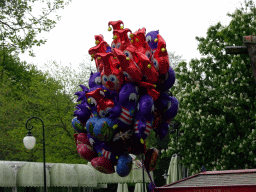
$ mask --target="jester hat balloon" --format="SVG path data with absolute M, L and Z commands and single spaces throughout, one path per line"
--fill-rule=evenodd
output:
M 119 91 L 124 81 L 124 77 L 123 73 L 119 69 L 112 65 L 110 58 L 111 57 L 115 56 L 114 55 L 113 53 L 98 53 L 97 56 L 101 58 L 104 64 L 104 69 L 102 73 L 101 74 L 102 84 L 108 89 L 112 90 L 113 91 Z
M 121 68 L 122 71 L 124 75 L 127 79 L 128 81 L 133 82 L 139 82 L 141 81 L 143 76 L 141 71 L 135 62 L 128 57 L 128 60 L 127 57 L 122 51 L 115 48 L 113 50 L 114 53 L 117 57 L 120 62 Z
M 116 21 L 109 21 L 108 25 L 109 27 L 109 29 L 107 30 L 111 31 L 111 29 L 110 25 L 112 25 L 113 29 L 116 30 L 123 29 L 123 25 L 122 27 L 121 24 L 124 25 L 122 21 L 120 20 Z
M 151 54 L 151 49 L 148 44 L 147 45 L 145 34 L 146 30 L 147 29 L 144 28 L 140 29 L 134 33 L 133 33 L 130 35 L 132 40 L 132 45 L 136 47 L 138 51 L 139 51 L 144 54 L 150 59 L 148 60 L 151 60 L 152 52 Z
M 114 102 L 111 100 L 105 97 L 104 89 L 100 88 L 97 88 L 97 89 L 88 93 L 86 93 L 86 97 L 88 98 L 88 102 L 90 105 L 94 105 L 97 106 L 97 112 L 100 116 L 101 117 L 105 117 L 109 110 L 114 107 Z
M 93 36 L 95 37 L 95 43 L 97 46 L 100 42 L 104 41 L 104 38 L 102 34 L 98 35 Z
M 128 37 L 127 33 L 130 32 L 131 34 L 131 30 L 127 28 L 120 30 L 114 30 L 114 35 L 113 39 L 114 39 L 111 45 L 112 53 L 114 48 L 117 48 L 123 51 L 124 50 L 125 50 L 127 46 L 131 45 L 131 43 Z
M 103 68 L 103 65 L 101 60 L 96 57 L 96 54 L 99 53 L 106 53 L 106 48 L 107 50 L 106 46 L 108 46 L 107 42 L 103 41 L 101 42 L 97 45 L 89 49 L 89 51 L 88 51 L 92 58 L 96 60 L 95 61 L 96 67 L 98 72 L 102 72 Z
M 147 80 L 147 82 L 152 83 L 156 83 L 158 80 L 158 74 L 154 66 L 145 54 L 141 53 L 137 51 L 136 54 L 138 59 L 139 59 L 138 63 L 137 63 L 139 67 L 143 73 Z
M 147 138 L 152 129 L 153 122 L 154 118 L 154 102 L 151 96 L 147 95 L 143 95 L 139 100 L 138 109 L 135 118 L 135 124 L 134 126 L 135 134 L 138 139 L 142 138 L 144 140 Z
M 158 41 L 158 45 L 156 51 L 154 52 L 152 60 L 154 64 L 154 67 L 157 69 L 159 76 L 162 75 L 164 75 L 165 78 L 167 71 L 168 73 L 169 67 L 169 57 L 166 48 L 166 43 L 162 37 L 162 36 L 158 34 L 157 37 Z
M 148 83 L 156 83 L 158 80 L 158 74 L 156 70 L 152 64 L 151 62 L 146 55 L 138 51 L 134 46 L 130 45 L 122 52 L 127 56 L 125 57 L 127 57 L 135 62 L 135 63 L 139 68 L 140 70 L 146 78 Z
M 98 35 L 95 35 L 95 44 L 97 45 L 103 41 L 104 41 L 104 38 L 102 34 Z M 111 47 L 107 44 L 105 48 L 107 49 L 104 51 L 108 52 L 111 52 Z
M 157 34 L 159 34 L 159 30 L 155 31 L 152 31 L 146 34 L 146 40 L 148 44 L 152 50 L 152 51 L 156 50 L 158 43 L 156 39 L 157 39 Z

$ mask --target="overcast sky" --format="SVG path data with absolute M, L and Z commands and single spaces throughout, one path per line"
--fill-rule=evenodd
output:
M 146 33 L 155 30 L 159 30 L 160 35 L 165 39 L 167 46 L 167 51 L 175 51 L 175 55 L 181 55 L 184 60 L 188 62 L 193 58 L 201 58 L 202 56 L 197 49 L 198 43 L 195 39 L 196 36 L 202 37 L 206 37 L 207 30 L 211 25 L 215 25 L 220 21 L 222 25 L 228 25 L 231 20 L 227 13 L 233 13 L 237 7 L 240 7 L 240 1 L 243 5 L 243 0 L 185 0 L 175 1 L 177 0 L 145 1 L 134 0 L 124 1 L 98 0 L 96 1 L 74 0 L 64 9 L 55 13 L 63 17 L 57 23 L 56 27 L 49 32 L 40 33 L 39 37 L 43 37 L 47 39 L 47 43 L 39 47 L 35 46 L 33 49 L 36 55 L 35 59 L 31 57 L 27 53 L 19 55 L 21 59 L 34 64 L 41 66 L 49 60 L 54 60 L 58 63 L 62 62 L 62 65 L 68 65 L 71 63 L 73 68 L 77 67 L 79 63 L 83 62 L 88 54 L 88 50 L 95 45 L 94 35 L 103 34 L 104 40 L 111 44 L 113 35 L 113 29 L 110 33 L 108 30 L 108 21 L 112 21 L 123 20 L 125 28 L 129 28 L 133 33 L 140 28 L 146 27 Z

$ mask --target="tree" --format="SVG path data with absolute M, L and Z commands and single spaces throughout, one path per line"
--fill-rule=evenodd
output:
M 62 66 L 60 62 L 59 64 L 55 61 L 51 60 L 44 64 L 44 66 L 40 69 L 50 77 L 58 81 L 63 85 L 63 89 L 61 91 L 62 93 L 67 94 L 71 97 L 73 102 L 76 103 L 77 97 L 75 94 L 77 91 L 81 91 L 82 89 L 78 86 L 81 84 L 87 86 L 89 89 L 89 87 L 88 83 L 91 72 L 96 72 L 96 68 L 94 63 L 89 59 L 91 58 L 87 53 L 86 58 L 86 60 L 82 61 L 84 62 L 79 63 L 79 67 L 75 68 L 73 68 L 70 62 L 70 66 Z
M 171 136 L 170 149 L 163 157 L 171 155 L 179 151 L 183 158 L 182 162 L 186 167 L 190 167 L 190 171 L 196 173 L 204 165 L 207 170 L 238 169 L 251 168 L 255 167 L 256 161 L 256 157 L 253 152 L 256 147 L 255 142 L 256 108 L 255 110 L 256 98 L 256 89 L 249 56 L 247 55 L 227 55 L 224 51 L 225 46 L 230 45 L 243 45 L 242 37 L 248 35 L 255 35 L 256 29 L 256 22 L 253 13 L 256 9 L 251 7 L 249 13 L 247 13 L 249 2 L 245 2 L 245 6 L 238 9 L 232 14 L 226 14 L 233 19 L 229 25 L 224 27 L 219 22 L 215 25 L 209 27 L 206 38 L 195 37 L 199 42 L 198 48 L 201 54 L 207 56 L 206 58 L 196 59 L 192 59 L 189 64 L 192 70 L 187 70 L 187 62 L 181 62 L 175 69 L 176 74 L 179 84 L 172 89 L 173 95 L 177 96 L 180 103 L 178 114 L 175 119 L 181 122 L 181 128 L 184 132 L 180 137 L 177 144 L 174 136 Z
M 29 49 L 29 56 L 35 56 L 31 49 L 35 45 L 39 46 L 47 41 L 44 39 L 37 39 L 35 35 L 44 31 L 50 32 L 49 31 L 56 26 L 56 21 L 49 18 L 50 14 L 59 9 L 64 9 L 64 4 L 67 5 L 72 0 L 68 0 L 65 4 L 62 0 L 46 1 L 47 8 L 43 7 L 41 15 L 38 16 L 32 15 L 32 8 L 34 5 L 39 5 L 39 2 L 36 4 L 36 0 L 27 1 L 25 0 L 0 0 L 0 11 L 1 9 L 0 18 L 0 40 L 1 46 L 7 48 L 8 51 L 16 53 L 20 51 L 24 54 L 24 51 Z M 58 21 L 60 20 L 60 16 L 56 15 Z M 45 4 L 42 2 L 40 1 L 40 5 Z
M 13 71 L 5 70 L 2 86 L 0 88 L 0 112 L 1 114 L 0 119 L 1 131 L 0 140 L 1 146 L 0 155 L 0 159 L 5 160 L 16 160 L 42 162 L 43 161 L 42 150 L 42 126 L 40 121 L 32 120 L 34 122 L 29 122 L 29 127 L 33 126 L 32 134 L 36 137 L 37 144 L 34 149 L 30 151 L 25 149 L 22 141 L 28 132 L 25 128 L 25 124 L 28 118 L 32 116 L 38 116 L 44 121 L 45 129 L 46 151 L 46 161 L 54 163 L 86 163 L 87 161 L 79 157 L 75 146 L 75 141 L 73 136 L 74 130 L 71 125 L 71 121 L 73 117 L 73 110 L 75 106 L 68 94 L 60 93 L 64 86 L 58 81 L 53 79 L 37 69 L 34 65 L 29 65 L 24 62 L 22 66 L 25 68 L 24 73 L 17 81 L 16 75 Z M 5 61 L 9 61 L 9 64 L 18 68 L 19 62 L 19 58 L 8 54 Z

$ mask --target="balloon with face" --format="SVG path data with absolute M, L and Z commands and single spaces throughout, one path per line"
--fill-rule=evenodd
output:
M 112 56 L 113 58 L 114 54 L 112 53 L 103 53 L 99 54 L 96 54 L 98 58 L 100 56 L 103 61 L 104 65 L 104 69 L 101 74 L 102 83 L 106 88 L 111 90 L 112 91 L 118 92 L 123 84 L 124 82 L 124 76 L 122 72 L 117 68 L 111 64 L 111 62 L 110 57 Z
M 153 122 L 154 118 L 154 103 L 152 97 L 148 95 L 143 95 L 140 99 L 139 101 L 138 108 L 135 118 L 135 124 L 134 126 L 135 134 L 138 139 L 142 138 L 144 140 L 147 138 L 152 129 Z
M 147 29 L 143 28 L 141 29 L 140 29 L 134 33 L 133 33 L 130 35 L 132 40 L 132 45 L 136 47 L 138 51 L 139 51 L 147 56 L 150 61 L 151 61 L 152 54 L 151 49 L 147 42 L 146 41 L 145 32 L 146 34 L 146 30 Z
M 113 108 L 109 110 L 110 118 L 114 120 L 118 125 L 117 131 L 121 131 L 124 132 L 129 129 L 133 127 L 132 126 L 134 120 L 134 116 L 136 111 L 138 100 L 138 93 L 139 89 L 135 84 L 129 83 L 128 84 L 124 84 L 120 90 L 118 97 L 119 97 L 119 100 Z
M 87 87 L 83 85 L 79 85 L 82 89 L 82 91 L 77 92 L 74 94 L 78 96 L 77 102 L 81 101 L 81 105 L 82 104 L 87 101 L 86 100 L 85 94 L 90 90 L 87 88 Z
M 156 50 L 158 43 L 156 39 L 157 39 L 157 34 L 159 34 L 159 30 L 155 31 L 152 31 L 146 34 L 146 40 L 152 51 L 153 52 Z
M 157 37 L 158 41 L 158 45 L 156 51 L 154 53 L 152 59 L 153 64 L 154 62 L 154 66 L 157 70 L 159 75 L 159 79 L 161 79 L 165 80 L 166 78 L 166 73 L 168 72 L 169 68 L 169 58 L 168 53 L 166 49 L 166 44 L 164 40 L 161 35 L 158 34 Z
M 102 60 L 98 59 L 96 56 L 97 53 L 106 53 L 106 46 L 108 46 L 107 42 L 103 41 L 101 42 L 97 45 L 96 46 L 89 49 L 89 51 L 88 51 L 92 58 L 92 59 L 96 59 L 95 60 L 96 67 L 98 72 L 102 72 L 103 68 Z

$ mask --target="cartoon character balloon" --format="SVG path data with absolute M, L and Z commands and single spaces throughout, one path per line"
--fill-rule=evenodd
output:
M 130 154 L 135 154 L 138 158 L 141 154 L 145 155 L 144 165 L 147 173 L 155 169 L 159 151 L 154 148 L 146 149 L 146 140 L 153 129 L 156 134 L 161 140 L 169 134 L 169 125 L 178 113 L 179 101 L 173 96 L 169 96 L 166 92 L 174 85 L 175 79 L 175 73 L 172 67 L 169 66 L 169 58 L 164 38 L 159 34 L 159 30 L 150 32 L 146 34 L 146 28 L 143 27 L 133 33 L 129 28 L 125 28 L 122 20 L 108 22 L 109 31 L 113 30 L 113 41 L 108 44 L 104 39 L 102 34 L 94 36 L 96 45 L 89 49 L 88 51 L 95 63 L 98 72 L 91 72 L 88 85 L 80 85 L 82 90 L 75 93 L 78 98 L 74 117 L 71 122 L 73 127 L 77 133 L 74 135 L 77 152 L 83 158 L 91 162 L 92 166 L 98 171 L 107 174 L 111 174 L 115 172 L 115 165 L 117 174 L 121 177 L 125 177 L 130 174 L 132 167 L 132 159 Z M 151 183 L 152 190 L 155 185 Z

